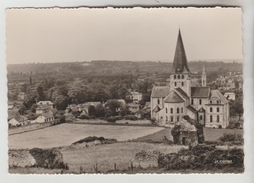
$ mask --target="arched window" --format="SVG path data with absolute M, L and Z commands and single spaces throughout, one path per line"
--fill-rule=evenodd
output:
M 181 109 L 181 113 L 183 113 L 183 106 Z
M 194 104 L 194 100 L 192 98 L 191 100 L 191 104 L 193 105 Z
M 220 122 L 219 115 L 217 115 L 217 122 Z
M 166 110 L 166 113 L 168 113 L 167 107 L 165 110 Z
M 179 108 L 177 108 L 177 113 L 179 113 Z
M 173 123 L 173 116 L 171 116 L 171 120 Z
M 182 79 L 184 79 L 184 75 L 182 75 Z
M 174 83 L 176 87 L 177 85 L 176 81 L 175 83 Z
M 173 108 L 170 109 L 172 115 L 173 112 Z
M 178 79 L 180 79 L 180 75 L 178 75 Z
M 176 75 L 174 75 L 174 79 L 176 79 Z
M 219 107 L 217 107 L 217 112 L 219 112 Z
M 217 100 L 217 104 L 219 104 L 219 100 Z
M 166 116 L 166 121 L 168 121 L 168 116 Z
M 200 115 L 200 120 L 202 120 L 202 115 Z
M 184 82 L 182 82 L 182 86 L 184 86 Z
M 212 115 L 210 115 L 210 122 L 214 121 L 213 120 Z
M 212 100 L 210 100 L 211 105 L 212 104 Z
M 213 108 L 211 106 L 210 108 L 210 112 L 213 112 Z
M 157 99 L 157 103 L 160 104 L 160 99 Z
M 199 99 L 199 104 L 202 105 L 202 99 Z

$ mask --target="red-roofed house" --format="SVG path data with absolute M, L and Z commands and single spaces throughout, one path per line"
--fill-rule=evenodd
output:
M 206 72 L 204 66 L 203 68 L 201 80 L 201 87 L 197 82 L 197 81 L 193 76 L 189 69 L 187 59 L 184 48 L 180 30 L 179 29 L 179 33 L 175 53 L 172 72 L 169 77 L 167 86 L 154 86 L 152 90 L 151 97 L 151 118 L 156 120 L 159 125 L 173 127 L 177 123 L 182 121 L 184 116 L 186 115 L 202 124 L 206 127 L 226 128 L 229 123 L 229 107 L 228 100 L 217 90 L 211 90 L 211 88 L 206 86 Z

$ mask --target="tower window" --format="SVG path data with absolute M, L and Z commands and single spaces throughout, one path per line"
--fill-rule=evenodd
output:
M 210 100 L 210 104 L 212 104 L 212 100 Z
M 182 79 L 184 79 L 184 75 L 182 75 Z
M 213 120 L 212 115 L 210 115 L 210 122 L 214 121 Z
M 166 116 L 166 121 L 168 121 L 168 116 Z
M 219 122 L 220 121 L 219 116 L 218 114 L 217 116 L 217 122 Z
M 172 115 L 173 112 L 173 108 L 170 109 Z
M 200 120 L 202 120 L 202 115 L 200 115 Z
M 199 104 L 202 105 L 202 99 L 199 99 Z
M 179 113 L 179 108 L 177 108 L 177 113 Z
M 219 107 L 217 107 L 217 112 L 219 112 Z
M 177 116 L 177 123 L 179 120 L 179 116 Z
M 184 82 L 182 82 L 182 86 L 184 86 Z
M 219 100 L 217 100 L 217 104 L 219 104 Z
M 180 79 L 180 75 L 178 75 L 178 79 Z
M 160 99 L 159 100 L 158 98 L 157 103 L 160 104 Z
M 211 106 L 210 108 L 210 112 L 213 112 L 213 108 Z

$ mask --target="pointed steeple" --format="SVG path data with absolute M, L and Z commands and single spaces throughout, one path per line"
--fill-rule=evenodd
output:
M 183 43 L 180 28 L 179 31 L 176 47 L 174 59 L 173 64 L 173 72 L 176 73 L 190 72 L 189 68 L 188 67 L 187 58 L 185 52 Z

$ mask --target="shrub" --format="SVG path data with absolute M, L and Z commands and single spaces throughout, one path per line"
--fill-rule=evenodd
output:
M 113 123 L 117 122 L 116 121 L 116 118 L 114 117 L 111 117 L 107 118 L 107 121 Z
M 137 117 L 133 115 L 126 115 L 125 114 L 124 119 L 129 120 L 137 120 Z
M 89 116 L 85 115 L 81 115 L 80 117 L 79 115 L 79 119 L 89 119 Z
M 243 143 L 243 139 L 242 135 L 238 134 L 223 134 L 223 136 L 219 138 L 220 141 L 225 142 L 233 142 L 237 141 L 238 142 Z

